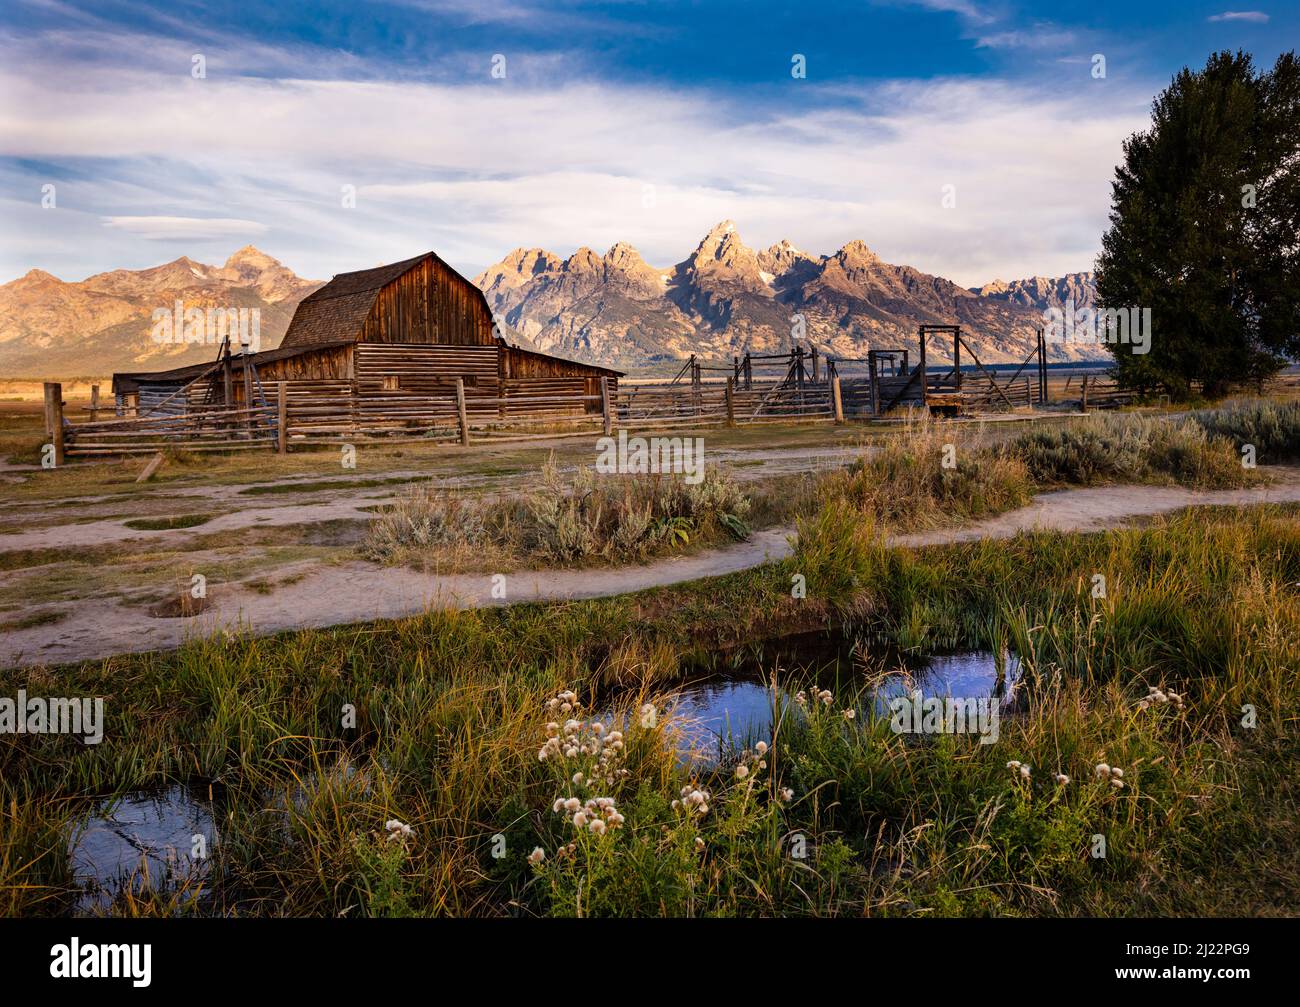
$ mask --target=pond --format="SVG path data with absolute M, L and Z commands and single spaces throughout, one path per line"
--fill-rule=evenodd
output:
M 732 745 L 746 747 L 760 740 L 770 742 L 775 700 L 768 677 L 774 668 L 790 665 L 759 660 L 723 676 L 714 675 L 691 682 L 675 691 L 664 709 L 675 721 L 678 752 L 686 759 L 715 757 Z M 999 688 L 998 659 L 991 651 L 962 651 L 917 659 L 888 654 L 884 667 L 906 673 L 891 674 L 872 690 L 877 713 L 887 712 L 889 699 L 920 689 L 925 696 L 973 698 L 998 697 L 1007 704 L 1019 678 L 1019 663 L 1013 654 L 1004 659 L 1005 675 Z M 842 674 L 840 688 L 826 682 L 841 704 L 861 687 L 861 678 L 844 680 Z M 824 681 L 827 664 L 796 670 L 794 681 Z M 782 670 L 780 678 L 790 683 L 790 670 Z M 791 698 L 781 693 L 782 704 Z
M 83 829 L 74 833 L 69 844 L 69 856 L 74 876 L 82 888 L 76 909 L 84 914 L 107 911 L 116 897 L 126 891 L 175 891 L 208 875 L 209 856 L 217 842 L 212 804 L 204 791 L 177 785 L 157 790 L 127 794 L 100 802 L 89 816 Z M 194 837 L 202 837 L 201 847 Z

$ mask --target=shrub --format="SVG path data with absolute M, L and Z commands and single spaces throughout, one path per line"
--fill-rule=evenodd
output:
M 1224 408 L 1196 411 L 1191 414 L 1191 420 L 1211 435 L 1229 439 L 1238 449 L 1247 444 L 1255 446 L 1257 462 L 1277 463 L 1300 458 L 1300 402 L 1279 403 L 1266 400 L 1250 400 L 1230 403 Z
M 1163 418 L 1122 414 L 1094 416 L 1057 427 L 1035 429 L 1019 436 L 1006 445 L 1006 451 L 1023 461 L 1034 482 L 1047 485 L 1066 484 L 1086 485 L 1106 481 L 1173 481 L 1185 485 L 1212 488 L 1240 486 L 1250 481 L 1250 473 L 1243 468 L 1230 440 L 1212 435 L 1202 426 L 1190 421 L 1176 422 Z
M 579 469 L 567 484 L 552 461 L 543 468 L 541 486 L 524 500 L 521 517 L 529 550 L 557 562 L 568 562 L 594 556 L 642 558 L 659 546 L 685 544 L 694 536 L 721 530 L 736 538 L 746 538 L 749 532 L 745 520 L 750 508 L 748 498 L 729 477 L 712 471 L 695 485 L 673 475 L 633 476 L 599 475 L 591 468 Z
M 657 549 L 686 544 L 701 536 L 722 535 L 739 540 L 748 536 L 749 498 L 729 477 L 712 471 L 695 485 L 673 475 L 635 476 L 600 475 L 586 467 L 566 479 L 551 460 L 543 468 L 539 485 L 520 499 L 488 504 L 469 498 L 456 491 L 422 485 L 411 488 L 373 522 L 361 551 L 368 558 L 389 562 L 421 557 L 430 551 L 495 550 L 529 554 L 553 563 L 570 563 L 593 557 L 642 559 Z
M 486 532 L 482 509 L 457 491 L 420 484 L 405 490 L 393 505 L 372 522 L 362 551 L 367 557 L 382 561 L 397 558 L 407 550 L 418 550 L 438 546 L 473 546 L 484 540 Z

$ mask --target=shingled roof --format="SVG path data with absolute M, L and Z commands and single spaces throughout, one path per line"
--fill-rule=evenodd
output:
M 312 346 L 356 339 L 380 289 L 428 258 L 438 258 L 434 253 L 428 252 L 409 259 L 368 269 L 337 274 L 331 281 L 303 299 L 298 306 L 280 347 Z
M 115 372 L 112 383 L 114 393 L 135 391 L 142 382 L 164 384 L 181 384 L 190 382 L 215 369 L 219 359 L 166 370 L 147 372 Z M 316 350 L 324 350 L 352 343 L 351 339 L 293 347 L 281 346 L 273 350 L 268 350 L 249 355 L 256 367 Z M 244 355 L 235 352 L 231 357 L 232 367 L 236 372 L 242 373 Z

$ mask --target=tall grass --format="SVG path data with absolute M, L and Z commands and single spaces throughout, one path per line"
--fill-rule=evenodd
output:
M 1018 458 L 985 445 L 982 431 L 969 425 L 927 419 L 910 422 L 898 433 L 861 458 L 845 473 L 828 476 L 824 488 L 825 499 L 845 499 L 857 510 L 884 526 L 897 530 L 931 526 L 955 519 L 976 518 L 1021 505 L 1029 501 L 1034 489 L 1024 465 Z
M 485 547 L 494 555 L 568 565 L 597 558 L 633 561 L 691 542 L 743 539 L 749 535 L 750 499 L 730 477 L 711 469 L 695 484 L 673 474 L 642 476 L 597 474 L 593 468 L 580 468 L 567 477 L 551 459 L 543 467 L 537 485 L 513 500 L 476 501 L 454 490 L 420 486 L 406 492 L 372 524 L 362 551 L 370 558 L 397 562 L 472 554 Z

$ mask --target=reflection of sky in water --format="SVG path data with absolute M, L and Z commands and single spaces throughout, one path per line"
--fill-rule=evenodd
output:
M 69 853 L 75 877 L 88 888 L 79 905 L 80 909 L 106 908 L 126 878 L 142 872 L 142 860 L 146 859 L 151 883 L 156 889 L 170 879 L 203 874 L 208 864 L 191 858 L 194 834 L 203 834 L 210 857 L 216 841 L 210 803 L 195 799 L 185 787 L 177 786 L 156 792 L 133 794 L 103 802 L 81 832 L 75 835 Z
M 926 696 L 977 698 L 993 695 L 996 683 L 997 663 L 992 652 L 973 651 L 929 657 L 921 668 L 911 669 L 912 687 L 921 689 Z M 886 700 L 909 691 L 904 676 L 892 676 L 877 692 L 878 700 Z M 1005 661 L 1006 686 L 1010 687 L 1019 677 L 1019 663 L 1015 655 L 1009 655 Z
M 768 685 L 751 681 L 714 681 L 684 687 L 677 695 L 675 705 L 670 708 L 675 725 L 682 735 L 679 750 L 695 749 L 702 754 L 716 753 L 719 739 L 732 741 L 741 746 L 761 740 L 770 741 L 773 697 Z
M 702 756 L 717 755 L 720 741 L 729 740 L 738 746 L 750 745 L 759 740 L 770 741 L 773 701 L 771 687 L 760 681 L 715 679 L 686 686 L 677 693 L 674 719 L 681 734 L 679 748 L 683 753 L 692 749 Z M 934 656 L 921 665 L 909 668 L 910 678 L 892 675 L 877 691 L 877 710 L 885 713 L 889 699 L 919 688 L 927 696 L 977 698 L 993 695 L 996 686 L 997 664 L 993 653 L 976 651 Z M 1015 656 L 1008 656 L 1005 665 L 1007 688 L 1019 677 L 1019 665 Z

